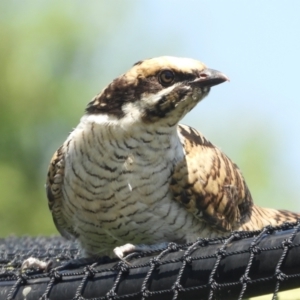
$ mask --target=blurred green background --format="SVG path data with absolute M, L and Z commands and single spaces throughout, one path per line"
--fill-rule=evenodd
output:
M 297 11 L 291 4 L 287 8 L 278 1 L 273 1 L 270 6 L 259 1 L 244 2 L 226 1 L 226 5 L 218 1 L 72 1 L 44 0 L 36 1 L 0 1 L 0 226 L 0 237 L 12 234 L 47 235 L 57 233 L 48 210 L 44 187 L 48 164 L 53 153 L 62 143 L 82 115 L 88 101 L 115 77 L 126 71 L 132 64 L 141 59 L 162 55 L 186 56 L 201 60 L 211 67 L 224 72 L 231 78 L 231 83 L 223 84 L 213 89 L 210 96 L 182 121 L 198 129 L 215 144 L 222 148 L 242 169 L 256 202 L 261 205 L 299 210 L 299 198 L 297 170 L 300 165 L 298 150 L 299 107 L 297 93 L 296 65 L 299 66 L 299 18 L 290 15 Z M 266 15 L 271 23 L 266 24 Z M 285 21 L 280 23 L 283 15 Z

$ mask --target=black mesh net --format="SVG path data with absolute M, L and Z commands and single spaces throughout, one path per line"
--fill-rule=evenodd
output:
M 262 231 L 244 232 L 233 232 L 227 238 L 209 239 L 199 239 L 193 243 L 182 245 L 171 243 L 159 252 L 147 252 L 131 254 L 125 261 L 104 259 L 94 262 L 84 262 L 79 259 L 80 251 L 75 243 L 69 242 L 60 237 L 10 237 L 0 240 L 0 299 L 163 299 L 239 299 L 271 293 L 275 300 L 279 291 L 300 287 L 300 257 L 298 248 L 300 247 L 300 222 L 292 223 L 287 223 L 279 227 L 266 227 Z M 47 262 L 53 261 L 52 267 L 47 272 L 35 269 L 21 270 L 22 262 L 29 257 L 34 257 Z

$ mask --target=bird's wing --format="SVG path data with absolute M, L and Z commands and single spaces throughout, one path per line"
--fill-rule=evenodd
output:
M 63 203 L 62 189 L 65 169 L 64 156 L 63 145 L 55 152 L 51 160 L 47 176 L 46 189 L 48 201 L 49 208 L 52 213 L 53 220 L 57 228 L 61 235 L 68 239 L 74 239 L 76 236 L 76 234 L 71 226 L 67 222 L 63 214 L 62 201 Z
M 180 125 L 178 127 L 178 133 L 185 151 L 185 157 L 175 165 L 174 170 L 172 175 L 171 186 L 175 199 L 179 202 L 190 212 L 200 219 L 206 222 L 211 226 L 221 231 L 228 231 L 237 229 L 247 217 L 251 210 L 253 204 L 251 196 L 243 177 L 237 166 L 224 154 L 216 147 L 207 140 L 201 134 L 191 127 Z

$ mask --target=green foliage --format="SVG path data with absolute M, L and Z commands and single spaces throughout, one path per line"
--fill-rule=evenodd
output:
M 91 7 L 79 3 L 73 6 L 57 1 L 43 1 L 30 4 L 20 1 L 5 2 L 0 3 L 0 131 L 0 189 L 1 199 L 0 222 L 0 236 L 11 234 L 47 234 L 56 233 L 47 205 L 44 187 L 48 163 L 52 155 L 66 137 L 81 115 L 86 104 L 96 91 L 90 92 L 91 83 L 97 80 L 100 90 L 105 79 L 101 73 L 93 70 L 94 62 L 97 51 L 109 44 L 109 33 L 117 29 L 118 23 L 125 15 L 125 4 L 119 3 L 118 7 L 101 2 Z

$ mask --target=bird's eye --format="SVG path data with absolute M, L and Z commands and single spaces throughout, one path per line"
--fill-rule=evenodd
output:
M 158 77 L 160 82 L 163 86 L 167 86 L 172 84 L 175 78 L 175 76 L 173 72 L 174 71 L 168 70 L 164 70 L 160 72 Z

